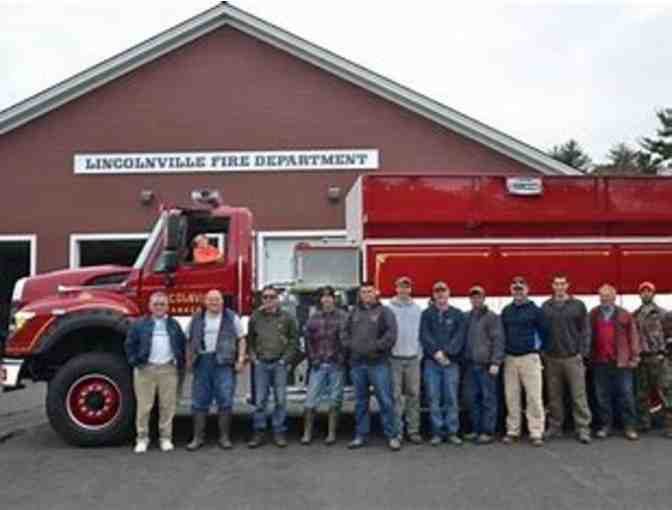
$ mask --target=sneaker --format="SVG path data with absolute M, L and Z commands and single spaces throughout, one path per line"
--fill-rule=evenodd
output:
M 169 439 L 161 439 L 160 442 L 160 447 L 161 451 L 166 452 L 168 452 L 174 450 L 174 446 L 171 440 Z
M 431 437 L 430 444 L 432 446 L 439 446 L 442 442 L 442 438 L 439 436 L 435 436 L 437 435 Z
M 410 434 L 409 439 L 411 443 L 416 444 L 421 444 L 423 443 L 423 439 L 421 435 L 418 433 L 412 433 L 414 434 Z
M 626 438 L 627 439 L 633 441 L 638 440 L 639 436 L 637 432 L 632 428 L 626 428 L 624 434 Z
M 535 437 L 530 439 L 532 446 L 536 447 L 540 447 L 544 445 L 544 441 L 543 438 L 539 437 Z
M 455 446 L 461 446 L 463 443 L 462 439 L 456 434 L 450 434 L 447 439 L 447 441 L 451 444 Z
M 507 444 L 513 444 L 518 442 L 519 440 L 519 436 L 514 435 L 510 434 L 506 434 L 502 439 L 502 443 Z
M 478 434 L 475 432 L 471 432 L 469 433 L 463 434 L 462 438 L 466 441 L 476 441 L 478 437 Z
M 663 437 L 668 439 L 672 439 L 672 430 L 670 429 L 666 429 L 663 433 Z
M 595 436 L 596 438 L 601 439 L 606 439 L 610 434 L 610 430 L 607 428 L 601 428 L 596 431 Z
M 393 451 L 399 451 L 401 448 L 401 443 L 397 437 L 390 439 L 388 443 L 389 448 Z
M 137 440 L 134 450 L 134 453 L 141 454 L 146 452 L 148 448 L 149 444 L 149 441 L 145 439 L 140 439 L 142 440 Z
M 363 447 L 366 445 L 366 441 L 363 439 L 359 437 L 355 437 L 353 441 L 352 441 L 347 445 L 348 449 L 358 449 Z
M 480 434 L 476 440 L 477 444 L 482 445 L 490 444 L 494 442 L 495 439 L 493 435 L 485 434 Z
M 589 444 L 591 443 L 591 439 L 590 432 L 588 431 L 582 431 L 578 433 L 578 441 L 583 444 Z

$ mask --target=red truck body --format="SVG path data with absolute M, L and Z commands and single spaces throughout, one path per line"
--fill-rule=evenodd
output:
M 661 178 L 571 177 L 551 177 L 535 178 L 534 194 L 518 194 L 508 189 L 509 178 L 500 176 L 368 175 L 360 178 L 347 197 L 348 234 L 363 250 L 364 277 L 374 281 L 384 296 L 392 295 L 394 279 L 403 274 L 414 278 L 416 295 L 428 296 L 433 282 L 443 280 L 449 283 L 453 294 L 464 296 L 472 285 L 479 283 L 492 295 L 507 295 L 511 277 L 523 274 L 530 282 L 532 293 L 548 294 L 550 279 L 554 272 L 566 272 L 575 294 L 594 294 L 601 283 L 610 282 L 623 294 L 634 294 L 642 280 L 655 281 L 660 293 L 672 293 L 672 179 Z

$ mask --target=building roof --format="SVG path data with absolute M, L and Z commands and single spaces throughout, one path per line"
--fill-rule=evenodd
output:
M 432 121 L 526 165 L 542 173 L 552 175 L 577 175 L 579 171 L 552 158 L 544 152 L 438 102 L 333 53 L 233 6 L 225 1 L 216 6 L 137 45 L 65 80 L 0 112 L 0 135 L 7 133 L 91 91 L 213 31 L 225 26 L 230 26 L 371 92 Z

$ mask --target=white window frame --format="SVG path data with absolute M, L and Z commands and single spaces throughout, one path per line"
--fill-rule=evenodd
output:
M 15 235 L 0 235 L 0 243 L 7 242 L 28 242 L 30 247 L 30 259 L 29 266 L 30 276 L 34 276 L 37 271 L 37 234 L 17 234 Z
M 344 243 L 347 239 L 347 231 L 344 229 L 327 229 L 323 230 L 289 230 L 267 231 L 258 231 L 255 233 L 256 237 L 256 267 L 257 271 L 256 280 L 256 288 L 261 288 L 265 279 L 265 270 L 264 272 L 265 259 L 264 244 L 269 239 L 280 239 L 310 237 L 318 238 L 337 237 L 344 237 Z
M 81 267 L 81 241 L 114 241 L 137 240 L 147 240 L 150 234 L 148 231 L 144 233 L 101 233 L 91 234 L 75 233 L 70 235 L 69 250 L 69 265 L 70 269 L 76 269 Z M 222 250 L 224 246 L 224 234 L 212 233 L 214 234 L 206 234 L 208 238 L 216 240 L 218 249 Z

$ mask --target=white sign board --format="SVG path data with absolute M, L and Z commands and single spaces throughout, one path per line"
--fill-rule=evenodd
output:
M 379 151 L 375 149 L 339 149 L 335 150 L 246 151 L 189 152 L 167 153 L 118 153 L 96 154 L 75 154 L 74 159 L 74 173 L 99 175 L 118 174 L 202 173 L 238 172 L 249 171 L 291 171 L 379 169 Z

